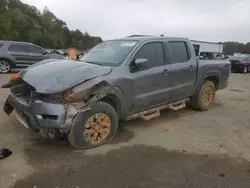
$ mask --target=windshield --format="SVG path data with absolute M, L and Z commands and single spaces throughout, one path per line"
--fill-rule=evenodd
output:
M 114 41 L 106 41 L 98 45 L 93 48 L 84 56 L 79 60 L 81 61 L 103 65 L 116 66 L 122 62 L 127 56 L 134 47 L 137 42 L 138 41 L 127 41 L 118 40 Z

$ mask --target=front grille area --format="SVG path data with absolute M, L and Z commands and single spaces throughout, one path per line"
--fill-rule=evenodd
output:
M 233 65 L 237 64 L 238 61 L 236 60 L 230 60 L 231 64 Z
M 44 119 L 51 120 L 58 120 L 58 116 L 54 115 L 47 115 L 43 114 L 40 116 Z
M 12 85 L 11 89 L 10 89 L 12 94 L 15 96 L 17 96 L 30 97 L 35 90 L 35 89 L 23 80 L 20 78 L 18 78 Z
M 35 88 L 30 85 L 20 78 L 17 79 L 10 89 L 13 96 L 19 97 L 23 98 L 26 102 L 31 102 L 37 100 L 43 100 L 47 101 L 51 99 L 52 97 L 51 95 L 38 93 L 36 92 Z

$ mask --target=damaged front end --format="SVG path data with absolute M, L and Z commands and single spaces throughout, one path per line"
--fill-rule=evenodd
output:
M 105 93 L 96 95 L 94 91 L 101 86 L 105 86 L 105 82 L 100 82 L 98 78 L 90 80 L 59 93 L 53 94 L 49 94 L 37 93 L 35 88 L 27 83 L 21 78 L 19 77 L 9 83 L 11 93 L 6 100 L 3 108 L 6 114 L 10 115 L 14 111 L 17 118 L 24 126 L 30 129 L 35 132 L 40 132 L 42 136 L 52 138 L 58 135 L 67 134 L 71 128 L 75 118 L 81 113 L 83 113 L 91 109 L 91 105 L 106 95 Z
M 112 67 L 103 66 L 81 62 L 77 63 L 75 61 L 65 60 L 45 60 L 31 66 L 17 74 L 12 75 L 12 77 L 9 83 L 2 86 L 2 88 L 10 88 L 11 92 L 4 105 L 4 110 L 9 116 L 15 109 L 15 113 L 20 122 L 25 126 L 31 129 L 35 132 L 46 132 L 56 134 L 65 134 L 69 132 L 75 117 L 80 113 L 90 110 L 90 105 L 94 100 L 96 96 L 90 94 L 95 85 L 101 82 L 101 77 L 108 74 L 112 71 Z

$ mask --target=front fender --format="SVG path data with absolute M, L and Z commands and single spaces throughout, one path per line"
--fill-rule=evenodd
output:
M 120 100 L 121 109 L 123 109 L 124 101 L 124 96 L 122 90 L 118 87 L 111 85 L 101 77 L 97 77 L 97 78 L 92 79 L 78 85 L 73 88 L 68 92 L 66 100 L 70 102 L 76 102 L 83 101 L 87 104 L 90 105 L 100 100 L 108 95 L 113 95 Z
M 118 87 L 110 85 L 105 85 L 107 86 L 101 86 L 95 89 L 91 92 L 91 96 L 94 96 L 88 100 L 87 103 L 88 104 L 90 105 L 97 102 L 98 101 L 102 100 L 103 98 L 107 97 L 113 101 L 114 101 L 117 107 L 118 112 L 119 116 L 123 116 L 124 112 L 123 110 L 124 108 L 124 96 L 121 89 Z

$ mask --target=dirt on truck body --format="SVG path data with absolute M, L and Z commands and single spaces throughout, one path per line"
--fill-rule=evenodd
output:
M 168 108 L 172 110 L 177 110 L 185 107 L 185 103 L 189 100 L 193 107 L 202 111 L 208 110 L 214 100 L 216 91 L 227 87 L 230 73 L 230 62 L 226 60 L 197 60 L 190 40 L 183 38 L 148 37 L 131 37 L 103 42 L 92 49 L 78 62 L 69 60 L 44 60 L 22 71 L 11 80 L 5 87 L 10 87 L 11 93 L 4 104 L 4 110 L 9 116 L 15 109 L 16 116 L 22 124 L 36 132 L 49 135 L 51 138 L 55 135 L 66 135 L 70 144 L 76 149 L 85 149 L 101 145 L 116 135 L 119 120 L 127 120 L 138 118 L 146 120 L 158 117 L 161 109 Z

